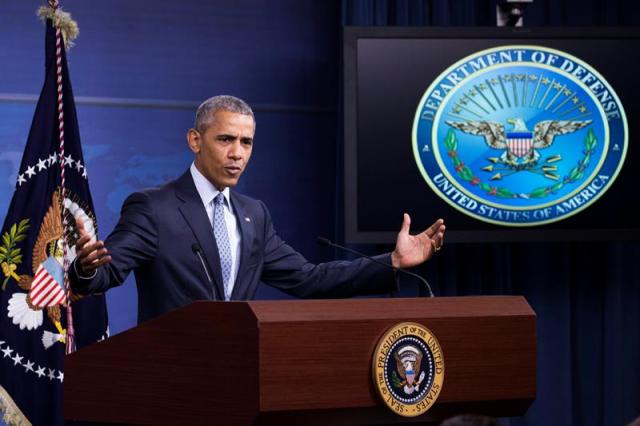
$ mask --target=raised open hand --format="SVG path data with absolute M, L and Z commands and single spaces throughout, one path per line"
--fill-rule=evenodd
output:
M 422 233 L 415 235 L 409 234 L 411 219 L 409 215 L 405 213 L 403 219 L 402 227 L 397 237 L 396 246 L 391 256 L 392 260 L 392 265 L 397 268 L 408 268 L 416 266 L 430 259 L 443 245 L 445 228 L 444 219 L 439 219 Z

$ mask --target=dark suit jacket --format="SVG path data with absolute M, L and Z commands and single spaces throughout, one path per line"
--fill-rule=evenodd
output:
M 135 273 L 138 290 L 138 321 L 144 321 L 197 300 L 221 300 L 223 292 L 220 264 L 211 224 L 189 171 L 179 178 L 163 186 L 130 195 L 123 205 L 119 222 L 105 242 L 112 258 L 110 263 L 98 269 L 93 279 L 81 279 L 75 273 L 75 267 L 69 268 L 73 290 L 79 294 L 103 292 L 124 282 L 131 269 Z M 389 292 L 398 289 L 392 269 L 362 258 L 353 262 L 339 261 L 313 265 L 278 237 L 274 230 L 268 210 L 262 202 L 232 191 L 230 197 L 241 232 L 242 241 L 239 268 L 232 294 L 232 300 L 252 299 L 261 281 L 297 297 L 333 298 Z M 214 283 L 210 283 L 205 270 L 196 252 L 197 245 L 201 248 L 202 256 Z M 390 265 L 390 254 L 376 257 Z

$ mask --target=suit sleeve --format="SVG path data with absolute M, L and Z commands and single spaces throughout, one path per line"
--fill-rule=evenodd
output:
M 75 262 L 69 270 L 69 276 L 73 291 L 83 295 L 103 292 L 124 282 L 131 270 L 142 266 L 154 257 L 158 248 L 158 232 L 149 197 L 146 193 L 134 193 L 128 197 L 122 207 L 120 220 L 113 231 L 104 242 L 112 259 L 111 262 L 97 269 L 95 275 L 89 278 L 82 278 L 76 273 Z
M 381 294 L 399 290 L 395 274 L 391 266 L 391 257 L 389 253 L 374 257 L 378 260 L 390 266 L 386 267 L 365 258 L 361 258 L 354 261 L 336 261 L 318 264 L 309 263 L 303 256 L 288 245 L 276 234 L 267 208 L 261 203 L 265 216 L 264 226 L 265 238 L 264 261 L 261 280 L 266 283 L 287 293 L 300 298 L 342 298 L 363 295 Z

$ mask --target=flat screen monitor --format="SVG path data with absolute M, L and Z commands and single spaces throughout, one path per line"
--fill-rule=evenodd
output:
M 640 235 L 635 201 L 640 188 L 640 155 L 634 145 L 634 136 L 640 133 L 640 31 L 634 28 L 529 28 L 415 28 L 345 27 L 344 36 L 345 237 L 348 243 L 393 243 L 405 211 L 412 216 L 412 231 L 422 230 L 440 216 L 446 220 L 448 242 L 620 240 L 635 239 Z

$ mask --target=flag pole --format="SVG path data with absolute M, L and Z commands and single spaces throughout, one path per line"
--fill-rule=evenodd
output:
M 61 187 L 62 219 L 64 240 L 63 249 L 63 259 L 64 285 L 66 293 L 67 303 L 66 315 L 67 317 L 67 323 L 65 353 L 69 354 L 74 352 L 76 347 L 75 342 L 75 335 L 73 323 L 71 292 L 68 273 L 69 266 L 67 237 L 69 225 L 64 217 L 64 203 L 66 198 L 65 169 L 66 164 L 65 159 L 64 114 L 63 82 L 62 69 L 62 50 L 64 47 L 62 33 L 60 26 L 56 26 L 56 65 L 57 87 L 57 93 L 59 148 L 59 156 Z M 48 0 L 50 6 L 55 12 L 59 6 L 59 0 Z

